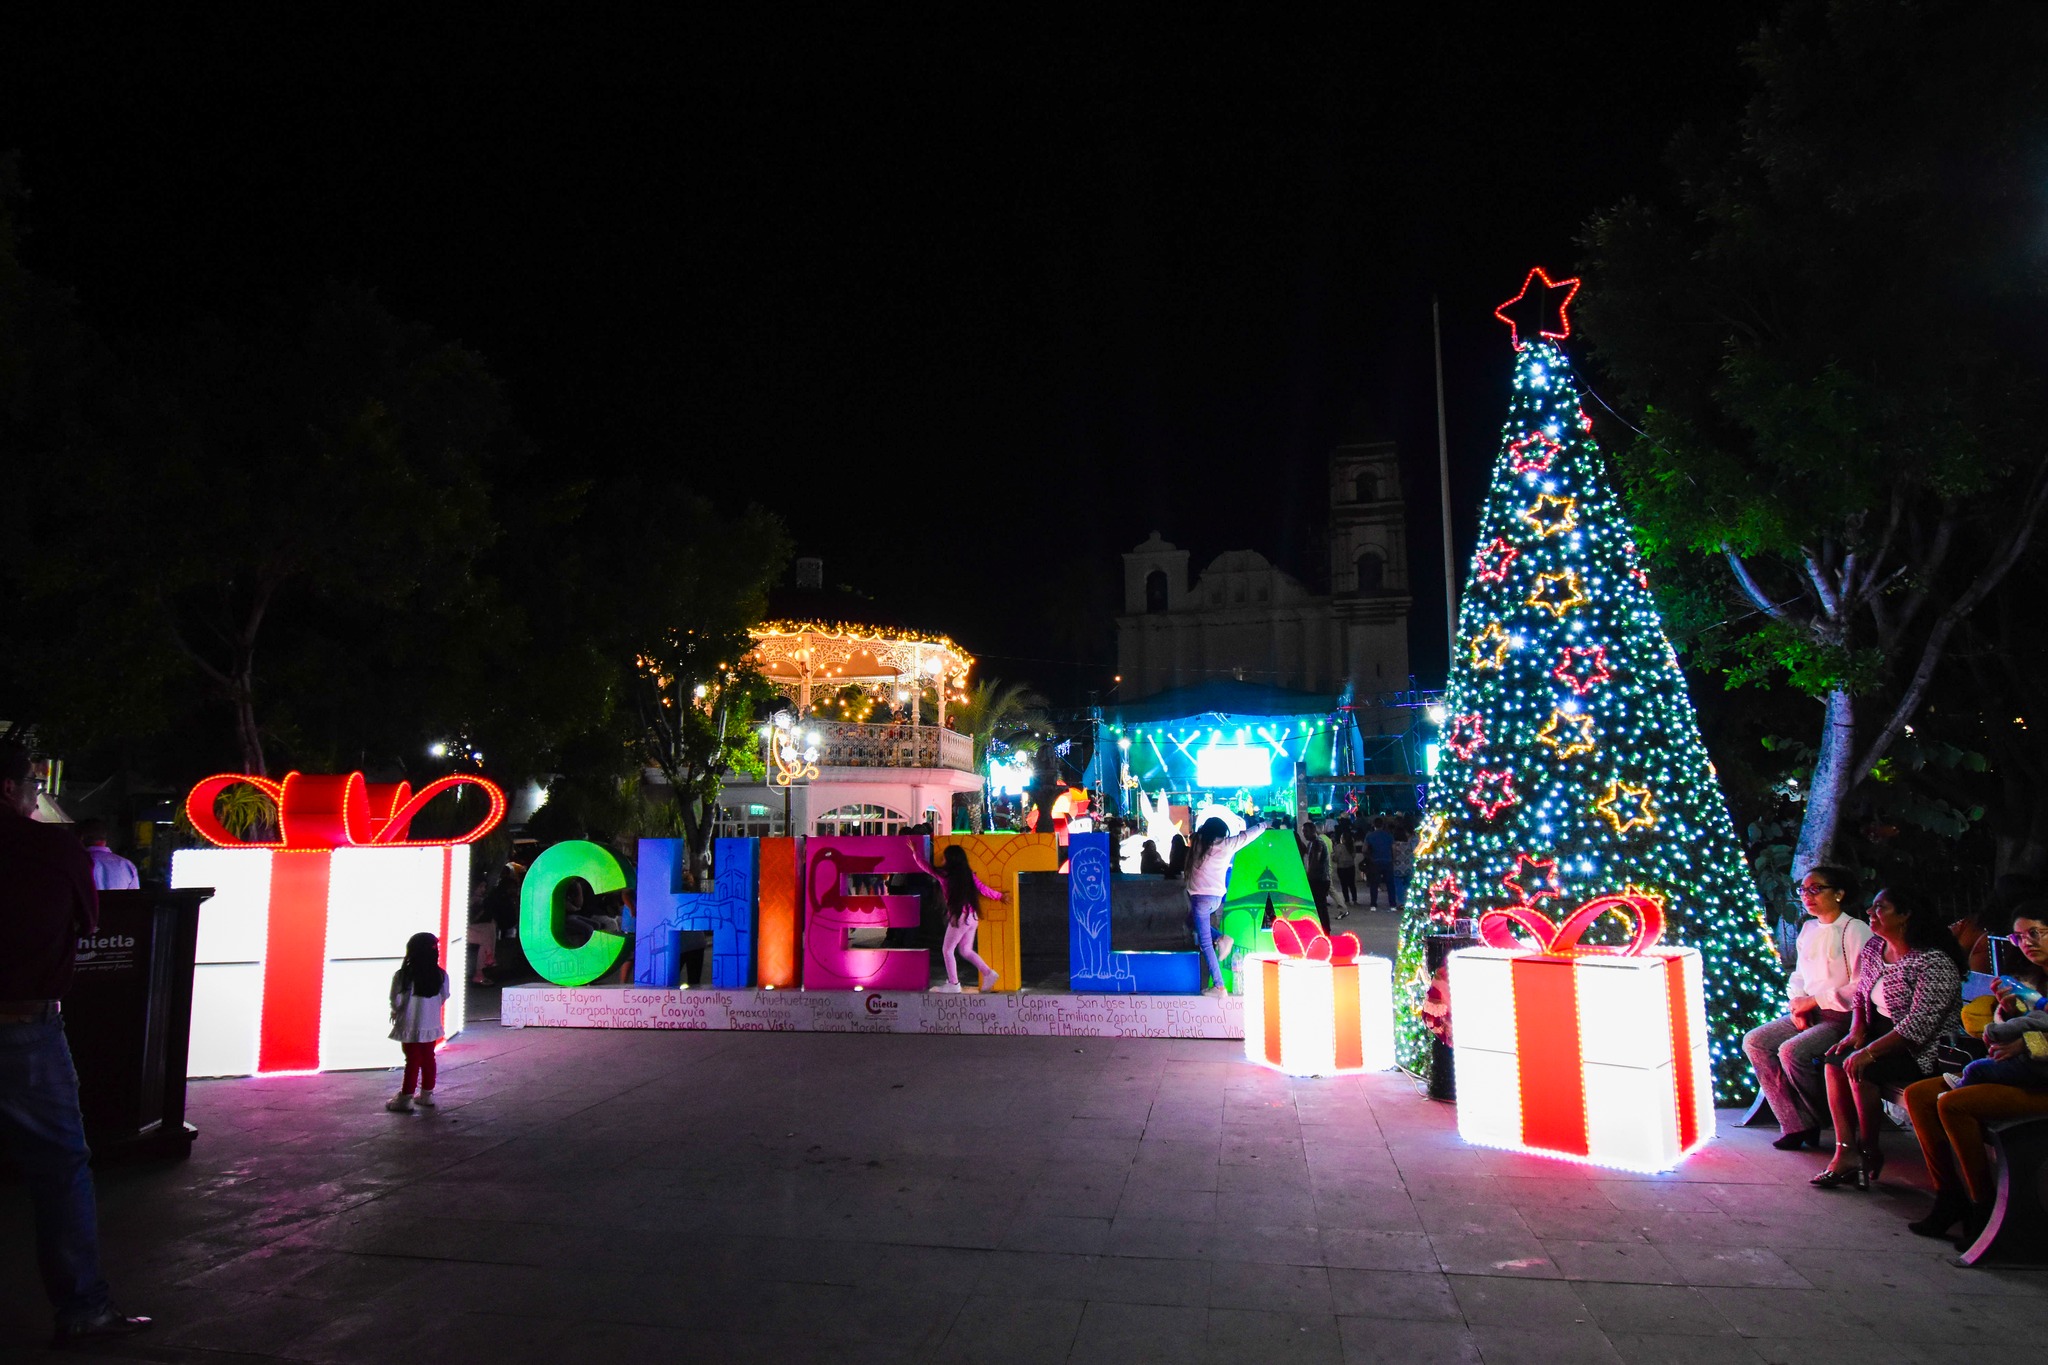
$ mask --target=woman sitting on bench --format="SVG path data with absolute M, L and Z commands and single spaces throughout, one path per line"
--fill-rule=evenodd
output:
M 1788 1013 L 1749 1032 L 1742 1043 L 1763 1093 L 1782 1131 L 1773 1147 L 1788 1151 L 1820 1144 L 1820 1131 L 1828 1121 L 1826 1086 L 1819 1059 L 1826 1050 L 1842 1040 L 1850 1027 L 1849 998 L 1861 952 L 1871 938 L 1871 928 L 1850 909 L 1857 890 L 1853 875 L 1841 866 L 1817 865 L 1804 875 L 1797 893 L 1809 916 L 1798 929 L 1796 965 L 1787 983 Z
M 1967 1239 L 1976 1236 L 1988 1216 L 1993 1195 L 1986 1158 L 1983 1124 L 1998 1120 L 2048 1113 L 2048 1062 L 2034 1059 L 2048 1053 L 2042 1042 L 2048 1017 L 2002 984 L 1996 1020 L 1984 1029 L 1990 1064 L 1977 1063 L 1969 1084 L 1955 1085 L 1961 1078 L 1933 1077 L 1908 1087 L 1904 1100 L 1935 1187 L 1935 1203 L 1926 1216 L 1908 1225 L 1911 1231 L 1928 1237 L 1944 1237 L 1961 1221 Z M 2048 904 L 2028 902 L 2015 907 L 2010 939 L 2034 970 L 2012 970 L 2010 976 L 2037 990 L 2048 981 Z
M 1851 1021 L 1848 1035 L 1824 1054 L 1827 1094 L 1837 1141 L 1829 1165 L 1809 1182 L 1825 1189 L 1852 1182 L 1866 1191 L 1878 1180 L 1885 1160 L 1880 1147 L 1882 1091 L 1908 1084 L 1934 1073 L 1936 1045 L 1958 1022 L 1963 958 L 1940 915 L 1930 904 L 1891 889 L 1875 896 L 1868 915 L 1873 937 L 1858 954 L 1856 981 L 1850 992 Z M 1859 1153 L 1860 1164 L 1852 1167 L 1846 1159 L 1851 1150 Z

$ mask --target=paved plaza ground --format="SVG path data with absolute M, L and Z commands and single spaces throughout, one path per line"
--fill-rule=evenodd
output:
M 1641 1178 L 1462 1146 L 1450 1107 L 1425 1101 L 1403 1075 L 1296 1082 L 1244 1063 L 1237 1043 L 1137 1040 L 509 1030 L 482 1023 L 447 1049 L 438 1113 L 387 1114 L 388 1072 L 195 1083 L 191 1116 L 203 1133 L 189 1163 L 102 1172 L 103 1226 L 119 1302 L 162 1323 L 120 1358 L 366 1362 L 899 1361 L 1252 1362 L 1389 1361 L 1976 1362 L 2031 1354 L 2048 1328 L 2048 1272 L 1958 1269 L 1903 1224 L 1925 1201 L 1909 1135 L 1892 1133 L 1890 1188 L 1871 1195 L 1808 1189 L 1817 1157 L 1772 1152 L 1771 1131 L 1730 1129 L 1671 1177 Z M 47 1327 L 33 1272 L 25 1199 L 0 1193 L 0 1357 L 34 1359 Z

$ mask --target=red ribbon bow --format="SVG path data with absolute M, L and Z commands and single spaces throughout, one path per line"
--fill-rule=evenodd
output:
M 1356 935 L 1346 932 L 1332 938 L 1323 934 L 1317 921 L 1305 918 L 1296 919 L 1276 918 L 1273 925 L 1273 936 L 1276 947 L 1283 956 L 1329 963 L 1333 966 L 1351 964 L 1361 952 L 1361 944 Z
M 344 775 L 308 775 L 293 771 L 279 781 L 243 774 L 219 774 L 200 781 L 187 797 L 186 814 L 197 831 L 217 846 L 309 851 L 355 846 L 438 847 L 475 842 L 496 827 L 504 817 L 508 803 L 500 787 L 484 778 L 467 775 L 444 776 L 413 794 L 409 782 L 369 785 L 360 771 Z M 465 784 L 483 788 L 491 807 L 476 827 L 464 835 L 443 839 L 407 840 L 410 820 L 437 794 Z M 279 838 L 254 842 L 236 838 L 219 822 L 214 806 L 220 792 L 240 782 L 253 786 L 271 798 L 279 811 Z
M 1490 947 L 1523 950 L 1527 945 L 1515 936 L 1512 926 L 1520 926 L 1535 937 L 1539 951 L 1552 957 L 1591 954 L 1639 956 L 1660 940 L 1666 922 L 1660 899 L 1643 893 L 1633 891 L 1603 895 L 1585 902 L 1559 925 L 1533 906 L 1519 904 L 1481 914 L 1478 932 Z M 1624 946 L 1580 946 L 1579 939 L 1595 920 L 1612 911 L 1631 921 L 1635 932 Z

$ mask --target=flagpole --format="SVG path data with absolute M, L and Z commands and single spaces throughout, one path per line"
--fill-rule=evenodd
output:
M 1440 305 L 1433 293 L 1432 307 L 1439 450 L 1446 622 L 1447 628 L 1447 679 L 1449 659 L 1456 653 L 1457 600 L 1453 545 L 1450 472 L 1445 411 L 1445 396 L 1441 342 Z

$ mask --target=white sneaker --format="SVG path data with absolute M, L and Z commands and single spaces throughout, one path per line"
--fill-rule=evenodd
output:
M 980 985 L 981 992 L 987 993 L 993 990 L 996 983 L 1000 978 L 1000 973 L 992 971 L 982 977 Z
M 437 1102 L 434 1097 L 434 1092 L 430 1090 L 421 1090 L 416 1096 L 414 1101 L 419 1107 L 432 1108 L 437 1107 Z
M 394 1095 L 384 1106 L 387 1111 L 400 1113 L 413 1112 L 413 1097 L 401 1092 Z
M 1954 1089 L 1962 1086 L 1963 1078 L 1959 1073 L 1943 1073 L 1943 1080 L 1948 1088 Z
M 1219 960 L 1228 960 L 1235 947 L 1234 939 L 1227 935 L 1218 935 L 1214 941 L 1215 950 Z
M 956 982 L 947 982 L 930 987 L 931 993 L 962 993 L 962 987 Z
M 1228 992 L 1221 984 L 1208 987 L 1201 993 L 1205 996 L 1215 998 L 1227 998 Z

